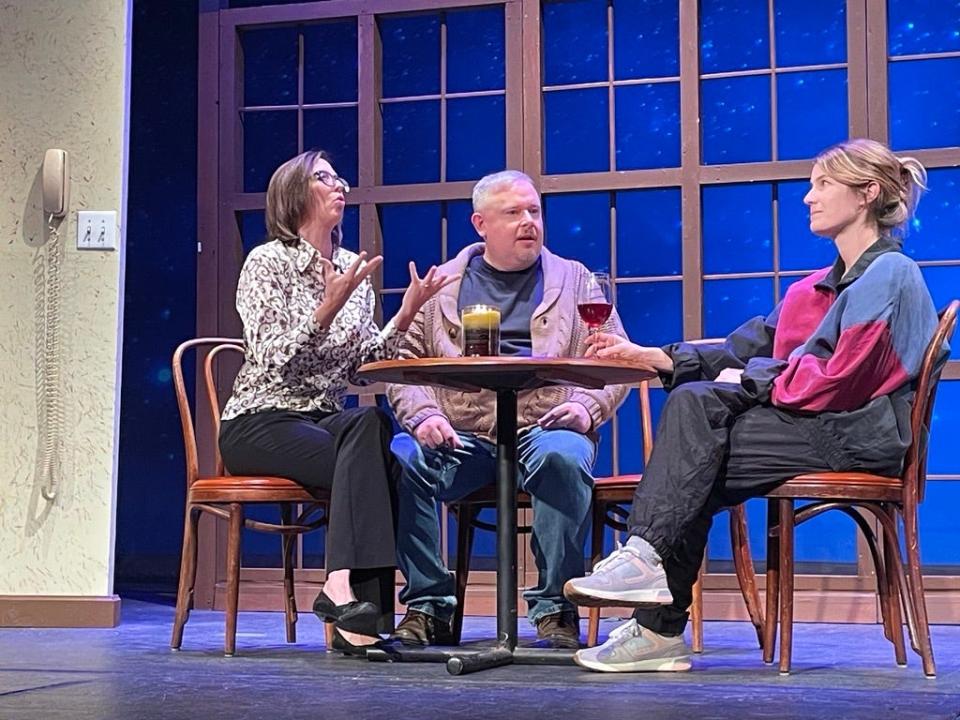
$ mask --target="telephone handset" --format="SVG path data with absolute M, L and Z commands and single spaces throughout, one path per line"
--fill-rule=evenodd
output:
M 58 149 L 48 149 L 44 156 L 42 171 L 42 204 L 44 213 L 55 218 L 61 218 L 66 215 L 69 202 L 69 159 L 66 151 Z
M 41 493 L 47 501 L 52 502 L 56 499 L 62 471 L 64 421 L 62 403 L 60 343 L 61 265 L 64 253 L 64 243 L 60 241 L 59 226 L 69 209 L 69 157 L 66 151 L 59 149 L 50 149 L 45 152 L 42 167 L 42 207 L 46 220 L 49 236 L 42 249 L 43 261 L 39 265 L 43 273 L 35 273 L 36 315 L 35 347 L 38 374 L 37 397 L 39 428 L 37 478 L 42 482 Z

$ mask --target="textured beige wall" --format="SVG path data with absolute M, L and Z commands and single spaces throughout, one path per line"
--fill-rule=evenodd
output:
M 0 469 L 0 595 L 103 595 L 111 593 L 113 552 L 123 256 L 121 252 L 78 252 L 76 248 L 76 210 L 117 210 L 123 221 L 129 40 L 127 0 L 0 0 Z M 70 153 L 72 190 L 68 215 L 59 230 L 67 245 L 62 265 L 61 382 L 65 421 L 62 486 L 54 503 L 42 498 L 36 470 L 38 428 L 35 333 L 37 245 L 45 235 L 39 188 L 39 171 L 45 148 L 62 148 Z

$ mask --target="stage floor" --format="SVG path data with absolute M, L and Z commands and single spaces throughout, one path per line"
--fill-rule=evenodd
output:
M 960 626 L 936 626 L 932 630 L 939 677 L 927 680 L 911 650 L 906 669 L 894 665 L 892 648 L 877 625 L 796 625 L 794 644 L 794 672 L 786 678 L 761 661 L 752 628 L 748 624 L 712 622 L 705 625 L 705 653 L 695 657 L 693 671 L 679 674 L 598 674 L 571 667 L 505 667 L 461 677 L 449 676 L 442 665 L 373 663 L 324 652 L 322 626 L 311 614 L 300 614 L 297 645 L 283 643 L 283 622 L 280 613 L 242 613 L 238 625 L 238 656 L 222 657 L 223 614 L 195 611 L 186 627 L 182 652 L 168 650 L 173 608 L 167 605 L 124 598 L 122 625 L 112 630 L 46 630 L 0 629 L 0 720 L 59 718 L 86 720 L 96 718 L 272 718 L 368 720 L 423 720 L 427 718 L 576 718 L 580 720 L 736 719 L 841 718 L 952 720 L 960 719 Z M 465 620 L 465 640 L 476 640 L 493 635 L 494 619 L 470 617 Z M 532 627 L 521 620 L 521 642 L 533 639 Z M 615 625 L 609 620 L 600 627 L 602 637 Z

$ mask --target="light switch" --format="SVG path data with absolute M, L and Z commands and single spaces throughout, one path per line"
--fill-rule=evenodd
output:
M 77 211 L 77 248 L 83 250 L 116 250 L 118 233 L 117 220 L 117 211 Z

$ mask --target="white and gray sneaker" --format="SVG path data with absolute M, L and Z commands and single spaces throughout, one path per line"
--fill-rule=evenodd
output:
M 612 631 L 603 645 L 579 650 L 574 657 L 576 663 L 582 667 L 599 672 L 678 672 L 687 671 L 691 668 L 690 653 L 682 636 L 670 637 L 661 635 L 639 625 L 635 619 L 631 619 Z
M 600 607 L 612 605 L 625 606 L 645 606 L 668 605 L 673 602 L 672 594 L 668 588 L 667 579 L 659 556 L 649 543 L 637 536 L 631 536 L 625 545 L 618 545 L 615 551 L 595 565 L 592 575 L 570 580 L 564 585 L 563 593 L 567 599 L 581 606 Z

